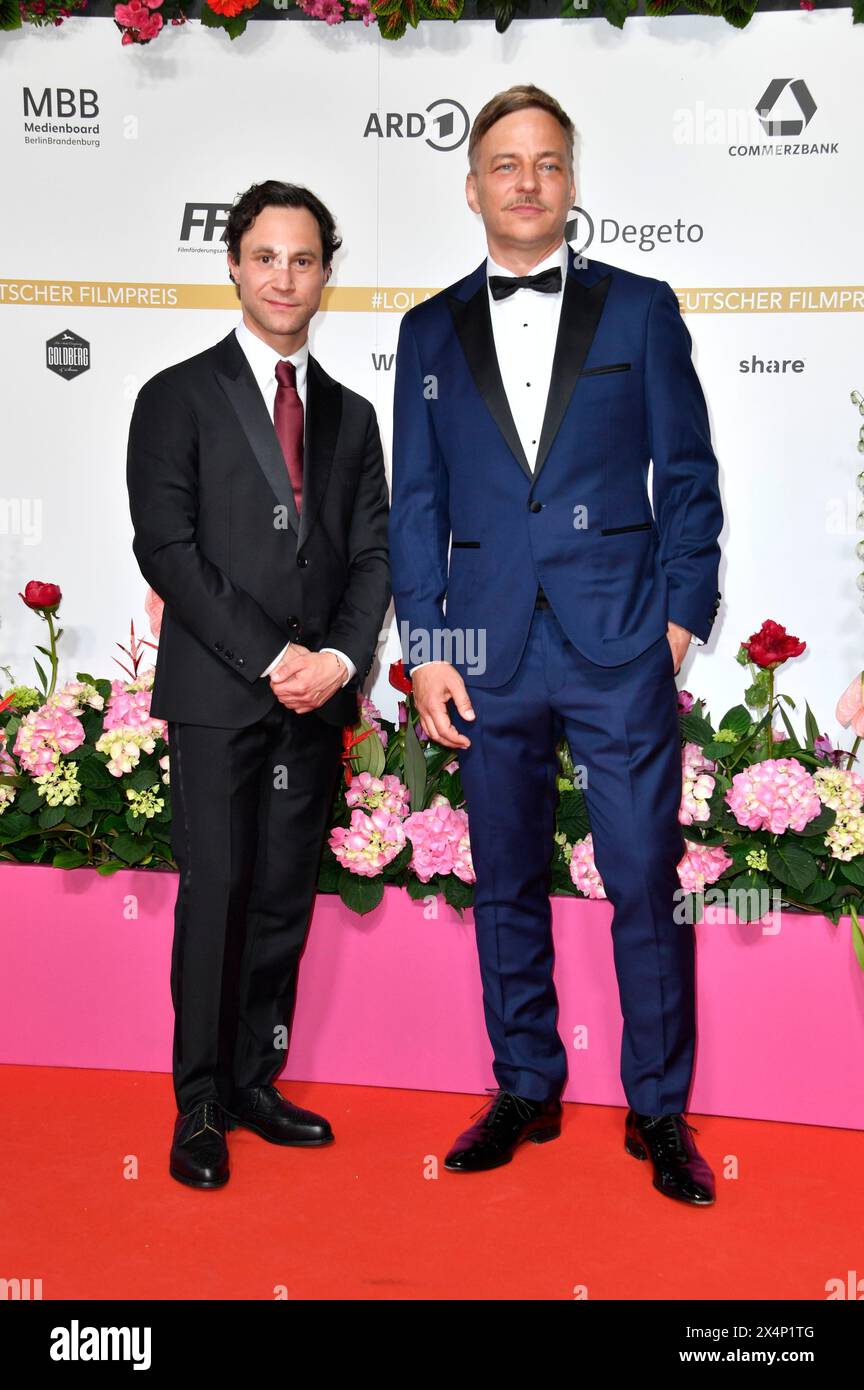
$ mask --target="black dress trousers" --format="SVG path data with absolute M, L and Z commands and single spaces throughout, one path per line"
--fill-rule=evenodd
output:
M 180 870 L 171 969 L 171 988 L 175 1014 L 173 1074 L 177 1108 L 184 1113 L 206 1099 L 231 1106 L 234 1088 L 271 1084 L 283 1068 L 294 1007 L 298 964 L 312 913 L 322 848 L 341 765 L 342 729 L 311 713 L 297 714 L 276 701 L 263 718 L 244 728 L 214 728 L 188 723 L 169 722 L 170 778 L 173 804 L 172 845 Z

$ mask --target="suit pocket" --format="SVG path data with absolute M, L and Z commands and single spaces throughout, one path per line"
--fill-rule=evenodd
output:
M 653 524 L 650 520 L 645 522 L 609 528 L 601 528 L 600 534 L 604 536 L 651 529 Z
M 459 541 L 453 540 L 450 547 L 454 549 L 459 548 L 480 548 L 480 541 Z
M 580 376 L 587 376 L 632 370 L 629 362 L 597 366 L 581 371 Z

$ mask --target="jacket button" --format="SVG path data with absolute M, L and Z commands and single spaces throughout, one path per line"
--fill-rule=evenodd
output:
M 298 567 L 305 568 L 308 564 L 308 558 L 305 556 L 298 556 L 296 562 Z
M 234 656 L 233 652 L 229 651 L 225 651 L 225 655 L 228 660 L 233 660 Z
M 223 644 L 217 640 L 214 644 L 216 650 L 222 652 L 223 650 Z
M 529 510 L 534 513 L 538 512 L 543 508 L 543 504 L 535 499 L 532 499 L 529 503 Z
M 236 661 L 237 667 L 241 667 L 245 665 L 245 661 L 242 657 L 238 657 Z

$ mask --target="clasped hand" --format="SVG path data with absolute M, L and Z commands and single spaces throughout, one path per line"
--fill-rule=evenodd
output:
M 345 666 L 333 652 L 315 652 L 298 643 L 292 643 L 278 665 L 270 674 L 269 679 L 273 692 L 284 706 L 298 713 L 310 712 L 326 702 L 342 685 L 345 675 Z

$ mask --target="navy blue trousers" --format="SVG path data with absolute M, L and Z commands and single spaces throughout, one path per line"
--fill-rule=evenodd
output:
M 453 724 L 473 741 L 457 753 L 470 823 L 471 850 L 476 876 L 474 914 L 486 1023 L 494 1055 L 493 1070 L 498 1087 L 537 1101 L 559 1096 L 567 1077 L 567 1053 L 559 1035 L 549 894 L 556 797 L 556 745 L 564 733 L 586 797 L 596 864 L 614 911 L 611 929 L 623 1027 L 620 1063 L 622 1084 L 630 1107 L 642 1114 L 670 1114 L 685 1111 L 695 1049 L 694 928 L 672 918 L 681 890 L 676 867 L 686 849 L 678 818 L 682 786 L 680 744 L 673 656 L 666 634 L 633 661 L 604 668 L 588 660 L 567 639 L 551 608 L 535 610 L 525 649 L 513 678 L 497 688 L 485 689 L 466 681 L 476 718 L 468 721 L 449 703 Z

